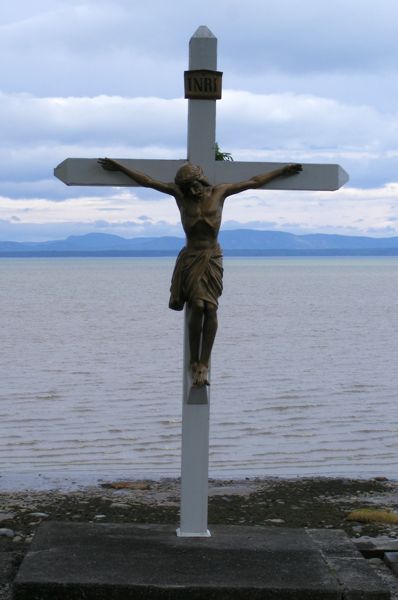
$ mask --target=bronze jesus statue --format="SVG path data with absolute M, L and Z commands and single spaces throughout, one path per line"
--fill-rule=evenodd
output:
M 106 170 L 123 172 L 141 186 L 151 188 L 174 197 L 180 212 L 182 225 L 186 236 L 186 246 L 179 252 L 172 277 L 169 307 L 174 310 L 182 310 L 186 302 L 190 310 L 188 326 L 190 357 L 190 366 L 192 373 L 192 382 L 194 386 L 209 385 L 208 372 L 210 357 L 218 325 L 217 315 L 218 299 L 222 293 L 223 286 L 222 279 L 223 275 L 222 252 L 218 239 L 224 202 L 227 197 L 249 189 L 258 189 L 275 178 L 295 175 L 302 171 L 301 164 L 291 164 L 262 175 L 253 176 L 251 179 L 235 183 L 223 183 L 212 186 L 204 175 L 201 167 L 188 162 L 177 171 L 174 182 L 167 183 L 156 180 L 141 172 L 126 167 L 116 160 L 104 158 L 97 161 Z

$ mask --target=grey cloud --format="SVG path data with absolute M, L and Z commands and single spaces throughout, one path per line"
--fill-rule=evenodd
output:
M 25 198 L 47 198 L 57 202 L 89 194 L 101 198 L 116 192 L 105 188 L 69 188 L 53 178 L 53 168 L 67 156 L 92 156 L 180 158 L 185 157 L 186 131 L 186 102 L 182 100 L 182 72 L 186 68 L 188 39 L 198 26 L 206 23 L 219 39 L 219 68 L 224 71 L 224 90 L 235 88 L 241 95 L 224 93 L 224 100 L 218 104 L 217 139 L 224 151 L 232 152 L 236 159 L 311 162 L 339 162 L 350 174 L 352 187 L 375 187 L 398 180 L 397 130 L 398 119 L 395 99 L 398 93 L 396 28 L 398 5 L 390 0 L 380 0 L 377 6 L 361 0 L 335 0 L 326 4 L 317 0 L 285 0 L 228 0 L 193 2 L 181 8 L 181 4 L 154 0 L 140 3 L 127 0 L 20 0 L 5 5 L 0 14 L 0 129 L 0 195 L 21 201 Z M 28 225 L 13 223 L 2 224 L 15 236 L 32 234 L 41 239 L 64 237 L 63 231 L 80 233 L 92 230 L 92 224 Z M 134 223 L 111 225 L 104 220 L 96 226 L 127 236 L 145 232 L 171 232 L 168 223 L 150 223 L 141 218 Z M 137 198 L 151 198 L 152 191 L 136 189 Z M 291 231 L 303 225 L 290 223 Z M 0 228 L 2 240 L 6 231 Z M 251 90 L 250 95 L 238 90 Z
M 35 0 L 36 14 L 32 10 L 31 3 L 19 2 L 20 15 L 14 12 L 14 21 L 8 19 L 1 28 L 0 45 L 4 67 L 0 72 L 3 89 L 10 91 L 28 91 L 53 95 L 133 94 L 158 94 L 160 88 L 165 97 L 182 93 L 181 72 L 186 65 L 188 39 L 199 25 L 206 23 L 219 38 L 220 64 L 224 70 L 237 75 L 258 74 L 267 79 L 270 72 L 288 73 L 294 77 L 299 73 L 378 72 L 390 69 L 396 71 L 398 6 L 390 0 L 380 0 L 376 5 L 357 0 L 322 3 L 317 0 L 302 0 L 298 6 L 296 0 L 249 0 L 244 3 L 238 0 L 228 0 L 193 2 L 182 9 L 180 4 L 154 0 L 142 3 L 120 0 L 61 2 L 44 3 Z
M 1 176 L 8 177 L 10 173 L 0 174 L 0 196 L 7 197 L 17 201 L 22 201 L 26 199 L 46 199 L 57 202 L 84 195 L 87 195 L 87 188 L 77 187 L 69 187 L 53 177 L 50 179 L 30 179 L 23 170 L 25 166 L 23 157 L 19 157 L 17 165 L 21 171 L 21 180 L 17 181 L 17 173 L 14 181 L 1 181 Z M 109 188 L 98 187 L 92 188 L 91 192 L 97 197 L 102 197 L 109 196 Z M 52 165 L 50 161 L 47 166 L 43 164 L 42 169 L 47 175 L 52 173 Z M 30 175 L 34 177 L 34 172 Z
M 73 197 L 77 191 L 68 191 L 59 181 L 50 183 L 54 167 L 68 156 L 93 157 L 97 156 L 181 158 L 185 157 L 186 107 L 183 100 L 109 98 L 104 96 L 95 98 L 41 99 L 27 95 L 4 95 L 0 97 L 3 136 L 0 147 L 2 194 L 18 195 L 17 187 L 12 193 L 13 182 L 25 181 L 18 193 L 27 193 L 31 198 L 41 192 L 55 199 Z M 398 127 L 398 115 L 382 112 L 371 106 L 356 106 L 310 95 L 280 94 L 258 95 L 247 92 L 226 91 L 223 104 L 219 105 L 217 139 L 224 150 L 232 153 L 235 159 L 310 162 L 338 162 L 350 171 L 352 184 L 369 186 L 396 180 L 397 174 L 396 140 L 395 133 Z M 134 115 L 129 126 L 125 126 L 124 112 Z M 102 190 L 97 191 L 99 195 L 106 193 Z
M 352 105 L 365 105 L 377 107 L 380 111 L 395 112 L 397 107 L 396 100 L 398 93 L 398 84 L 397 69 L 395 65 L 386 66 L 382 69 L 369 70 L 343 71 L 301 72 L 289 73 L 270 67 L 264 72 L 258 73 L 248 72 L 243 66 L 241 70 L 226 69 L 224 76 L 225 86 L 232 89 L 243 89 L 250 90 L 255 93 L 288 92 L 293 90 L 297 94 L 304 94 L 330 98 Z
M 187 107 L 183 100 L 165 100 L 161 98 L 125 98 L 113 96 L 54 98 L 42 98 L 26 94 L 5 94 L 0 92 L 0 124 L 3 134 L 2 145 L 5 140 L 27 144 L 35 142 L 36 153 L 45 152 L 50 141 L 61 140 L 64 145 L 81 142 L 86 143 L 108 145 L 130 140 L 137 145 L 150 145 L 156 143 L 161 139 L 167 139 L 169 145 L 181 144 L 183 140 L 182 134 L 186 121 Z
M 388 0 L 383 0 L 376 5 L 360 0 L 336 0 L 326 3 L 322 3 L 315 0 L 302 0 L 298 6 L 296 0 L 284 0 L 264 3 L 251 2 L 237 6 L 237 24 L 249 17 L 254 15 L 250 8 L 256 6 L 256 18 L 251 21 L 249 37 L 244 28 L 235 27 L 233 40 L 231 35 L 224 44 L 229 68 L 242 63 L 236 49 L 244 47 L 246 56 L 251 56 L 246 68 L 255 71 L 266 67 L 293 73 L 300 73 L 326 71 L 351 71 L 377 69 L 384 69 L 390 65 L 396 70 L 397 37 L 395 24 L 398 16 L 398 6 Z
M 103 212 L 113 212 L 111 213 L 118 212 L 124 212 L 124 208 L 110 207 L 100 207 L 96 210 Z

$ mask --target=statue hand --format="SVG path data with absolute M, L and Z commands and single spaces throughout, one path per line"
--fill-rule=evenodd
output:
M 106 170 L 111 171 L 118 171 L 120 170 L 120 166 L 117 162 L 112 159 L 106 158 L 101 158 L 96 161 Z
M 303 169 L 301 164 L 290 164 L 284 167 L 283 167 L 281 175 L 284 176 L 295 175 L 301 172 Z

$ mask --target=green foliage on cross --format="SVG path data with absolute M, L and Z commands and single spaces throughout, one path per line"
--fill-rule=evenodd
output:
M 231 153 L 226 152 L 222 152 L 220 148 L 218 143 L 216 141 L 215 146 L 215 160 L 218 161 L 233 161 L 233 157 L 232 157 Z

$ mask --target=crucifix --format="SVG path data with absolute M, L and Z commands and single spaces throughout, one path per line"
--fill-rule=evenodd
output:
M 188 243 L 178 257 L 172 280 L 170 307 L 179 311 L 185 306 L 181 480 L 180 526 L 176 533 L 182 537 L 206 537 L 210 535 L 207 524 L 209 433 L 209 359 L 217 327 L 216 312 L 222 289 L 222 253 L 217 241 L 224 201 L 226 197 L 247 189 L 312 190 L 337 190 L 348 180 L 348 176 L 339 165 L 315 164 L 304 165 L 260 162 L 215 161 L 216 100 L 221 98 L 221 73 L 217 71 L 217 40 L 207 27 L 201 25 L 190 40 L 189 55 L 189 69 L 185 74 L 185 96 L 188 100 L 188 137 L 187 160 L 119 159 L 65 159 L 54 171 L 56 177 L 68 185 L 91 186 L 145 186 L 175 196 Z

